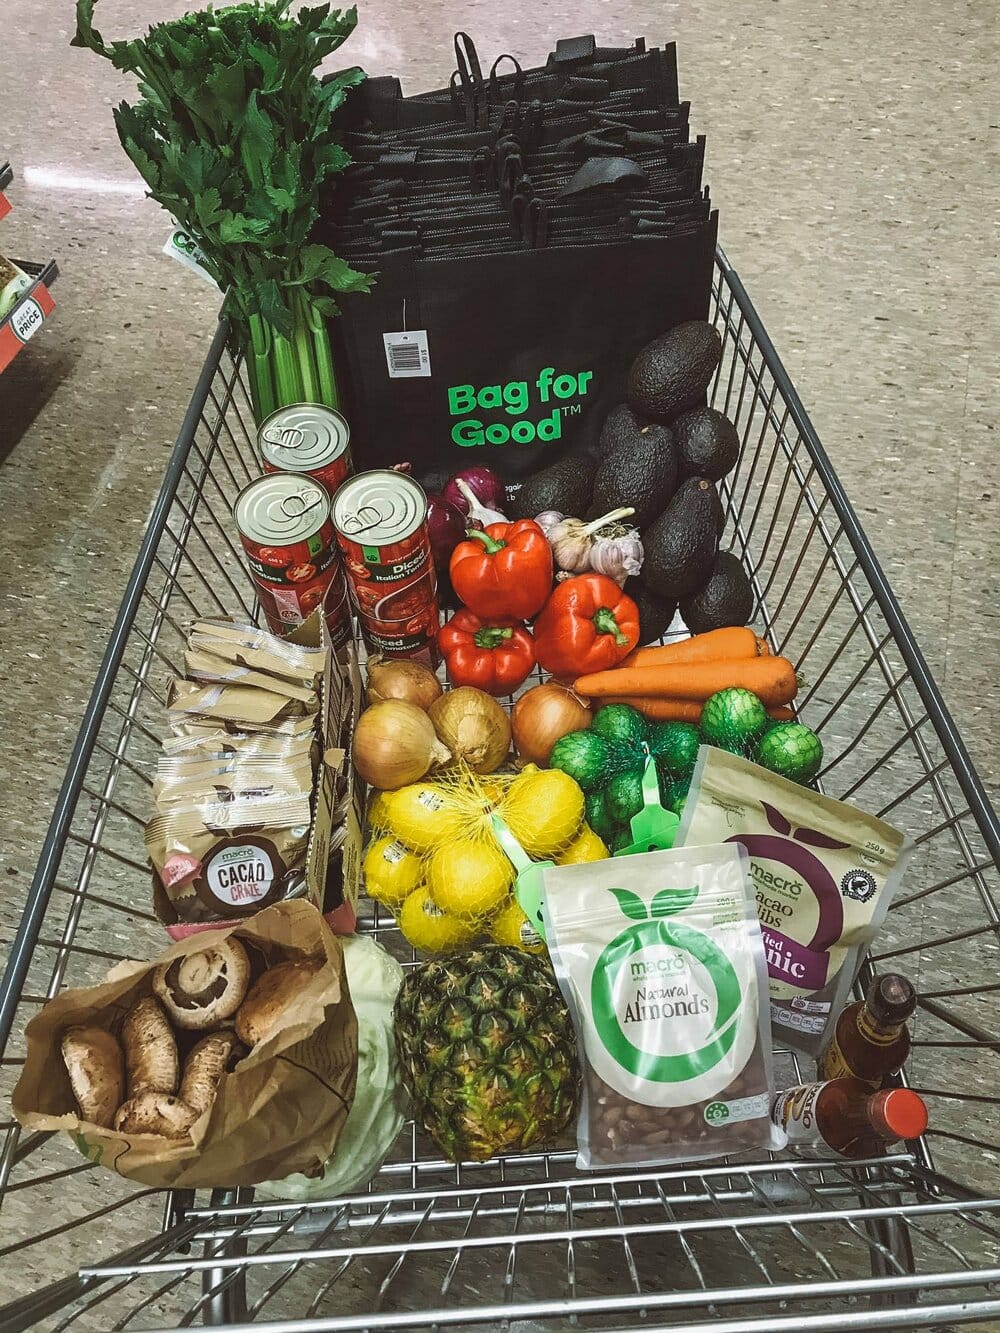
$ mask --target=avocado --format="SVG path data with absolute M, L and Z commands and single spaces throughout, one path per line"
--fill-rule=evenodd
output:
M 643 534 L 644 562 L 641 577 L 648 588 L 662 598 L 684 598 L 695 592 L 707 582 L 715 562 L 722 525 L 722 506 L 714 486 L 708 479 L 697 477 L 684 482 L 662 514 Z
M 567 516 L 580 517 L 589 509 L 594 478 L 598 465 L 598 458 L 587 455 L 572 454 L 559 459 L 548 467 L 528 477 L 511 502 L 509 509 L 512 518 L 534 518 L 540 513 L 550 510 L 555 510 Z
M 616 446 L 603 457 L 594 478 L 592 503 L 585 517 L 594 519 L 618 507 L 631 506 L 635 512 L 629 521 L 641 531 L 662 511 L 673 495 L 676 486 L 678 466 L 677 455 L 673 434 L 669 428 L 656 424 L 643 425 L 630 437 L 624 433 Z
M 661 598 L 649 590 L 643 583 L 640 576 L 628 578 L 624 586 L 624 592 L 635 602 L 638 609 L 640 630 L 639 643 L 643 645 L 653 643 L 660 639 L 670 626 L 677 608 L 676 599 Z
M 682 412 L 703 404 L 706 390 L 721 359 L 722 338 L 713 325 L 703 321 L 690 321 L 677 326 L 642 349 L 634 360 L 628 376 L 627 402 L 637 414 L 668 424 Z
M 627 403 L 622 403 L 611 409 L 606 418 L 594 451 L 598 457 L 602 458 L 621 443 L 635 438 L 642 426 L 649 424 L 647 420 L 637 415 Z
M 711 407 L 703 406 L 689 410 L 677 418 L 672 427 L 677 443 L 681 471 L 683 476 L 702 476 L 718 482 L 736 466 L 740 451 L 740 438 L 735 426 L 724 414 Z
M 745 626 L 751 617 L 754 598 L 753 588 L 739 558 L 732 551 L 719 552 L 713 569 L 706 584 L 697 592 L 681 600 L 680 607 L 681 615 L 691 632 L 696 634 L 730 626 Z

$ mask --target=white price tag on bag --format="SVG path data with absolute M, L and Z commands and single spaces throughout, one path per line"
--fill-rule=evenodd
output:
M 402 378 L 431 377 L 431 372 L 426 329 L 401 332 L 384 333 L 383 337 L 389 378 Z

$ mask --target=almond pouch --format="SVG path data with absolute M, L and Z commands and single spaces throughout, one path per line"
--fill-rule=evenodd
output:
M 864 954 L 886 915 L 912 849 L 904 834 L 878 818 L 781 777 L 725 750 L 703 746 L 699 753 L 676 844 L 694 847 L 717 842 L 739 843 L 747 850 L 767 961 L 772 1022 L 776 1041 L 817 1056 L 846 1000 Z
M 773 1083 L 763 948 L 742 848 L 714 846 L 645 853 L 623 858 L 544 870 L 544 906 L 547 942 L 557 977 L 574 1022 L 584 1067 L 583 1105 L 578 1123 L 578 1167 L 660 1164 L 782 1146 L 785 1139 L 769 1118 Z

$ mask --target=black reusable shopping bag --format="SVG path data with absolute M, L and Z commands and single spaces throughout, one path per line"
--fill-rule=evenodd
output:
M 378 280 L 370 295 L 344 295 L 341 317 L 330 324 L 358 471 L 410 461 L 416 475 L 485 462 L 513 481 L 565 453 L 593 446 L 609 408 L 622 400 L 629 363 L 644 344 L 680 321 L 707 318 L 718 218 L 716 214 L 686 233 L 623 239 L 616 243 L 559 246 L 427 259 L 414 250 L 387 255 L 379 261 Z

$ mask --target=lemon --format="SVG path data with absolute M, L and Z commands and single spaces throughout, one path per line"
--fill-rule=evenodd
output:
M 421 782 L 404 787 L 392 792 L 383 793 L 383 821 L 388 832 L 408 847 L 418 852 L 426 852 L 437 844 L 454 837 L 460 832 L 462 823 L 461 812 L 452 794 L 439 784 Z
M 432 902 L 426 885 L 422 885 L 413 891 L 403 903 L 397 922 L 405 938 L 416 949 L 434 953 L 444 952 L 459 948 L 471 942 L 477 931 L 476 923 L 462 920 L 441 910 Z
M 417 855 L 391 836 L 385 836 L 371 843 L 365 855 L 363 869 L 366 890 L 369 896 L 376 899 L 394 911 L 401 905 L 403 901 L 417 886 L 423 878 L 423 863 Z
M 432 898 L 437 907 L 464 919 L 478 920 L 494 912 L 509 892 L 514 879 L 514 867 L 492 840 L 450 840 L 435 849 L 426 864 L 426 880 Z
M 527 853 L 535 858 L 545 858 L 566 847 L 576 836 L 584 817 L 584 794 L 575 781 L 559 769 L 540 770 L 531 764 L 512 782 L 499 813 Z
M 562 853 L 555 858 L 558 865 L 568 865 L 594 862 L 608 858 L 610 854 L 608 848 L 599 836 L 592 830 L 588 824 L 584 823 L 579 834 Z
M 372 794 L 368 804 L 367 816 L 369 827 L 373 830 L 383 830 L 386 826 L 386 799 L 387 793 L 375 790 Z
M 510 898 L 490 922 L 490 935 L 497 944 L 520 949 L 535 954 L 546 954 L 546 946 L 515 898 Z

